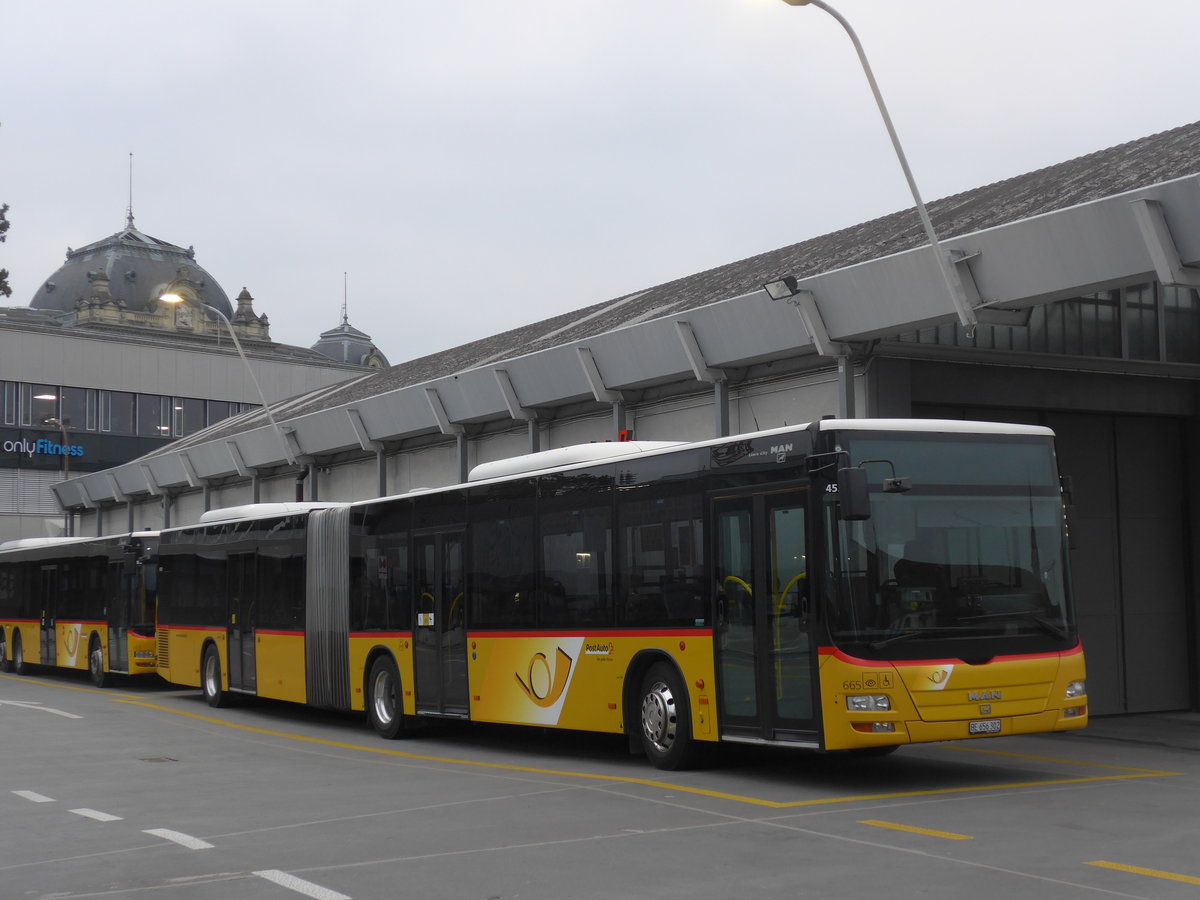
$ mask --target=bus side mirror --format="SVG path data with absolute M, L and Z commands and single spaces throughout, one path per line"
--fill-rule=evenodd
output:
M 839 468 L 837 476 L 837 485 L 840 519 L 854 521 L 870 519 L 870 511 L 867 476 L 866 471 L 861 468 Z

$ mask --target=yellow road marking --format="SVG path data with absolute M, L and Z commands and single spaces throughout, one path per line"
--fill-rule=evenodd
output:
M 1100 860 L 1087 862 L 1087 865 L 1104 868 L 1140 875 L 1196 885 L 1200 885 L 1200 877 L 1191 876 L 1159 870 Z
M 1170 772 L 1084 761 L 1072 760 L 1046 756 L 998 750 L 976 746 L 964 746 L 957 744 L 952 744 L 947 748 L 962 752 L 994 755 L 1043 762 L 1057 763 L 1083 767 L 1091 767 L 1143 773 L 1154 775 L 1181 775 L 1182 773 Z
M 924 828 L 879 820 L 868 819 L 870 820 L 860 820 L 858 824 L 866 825 L 929 836 L 952 840 L 972 840 L 973 836 Z
M 1026 758 L 1063 764 L 1104 768 L 1127 774 L 1100 775 L 894 792 L 851 795 L 792 801 L 779 801 L 706 789 L 678 783 L 616 775 L 562 770 L 421 754 L 392 749 L 384 744 L 364 745 L 306 736 L 241 724 L 91 688 L 38 680 L 39 684 L 64 689 L 92 693 L 115 702 L 172 714 L 249 733 L 340 749 L 424 762 L 574 779 L 622 783 L 723 800 L 765 808 L 782 810 L 831 805 L 1029 788 L 1071 785 L 1142 778 L 1176 776 L 1180 773 L 1030 756 Z M 1022 754 L 980 749 L 976 751 L 1018 757 Z M 20 678 L 1 674 L 0 678 Z

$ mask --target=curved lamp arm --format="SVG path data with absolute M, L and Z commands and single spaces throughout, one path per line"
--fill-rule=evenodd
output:
M 275 419 L 252 367 L 251 367 L 229 318 L 217 308 L 201 301 L 195 300 L 176 293 L 164 293 L 159 298 L 162 302 L 173 303 L 189 303 L 216 315 L 224 324 L 257 392 L 270 424 L 278 437 L 286 460 L 291 465 L 296 465 L 296 459 L 280 427 Z

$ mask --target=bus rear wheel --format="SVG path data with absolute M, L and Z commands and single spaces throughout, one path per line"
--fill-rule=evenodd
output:
M 105 670 L 103 649 L 98 637 L 93 636 L 89 644 L 88 662 L 89 674 L 94 685 L 98 688 L 105 688 L 109 681 L 109 675 Z
M 641 742 L 647 757 L 656 768 L 667 770 L 685 769 L 694 765 L 698 757 L 698 748 L 692 737 L 689 705 L 685 687 L 675 669 L 667 663 L 659 662 L 651 666 L 642 682 L 640 713 Z
M 7 637 L 4 631 L 0 628 L 0 672 L 9 672 L 11 669 L 11 662 L 9 658 L 8 651 Z
M 29 671 L 29 667 L 25 660 L 20 634 L 14 635 L 13 650 L 13 656 L 12 671 L 18 675 L 26 675 Z
M 389 656 L 384 655 L 376 659 L 371 667 L 367 683 L 367 713 L 372 726 L 381 737 L 391 740 L 400 737 L 406 730 L 401 697 L 399 674 L 394 660 Z
M 222 690 L 222 674 L 219 653 L 215 646 L 210 645 L 205 651 L 202 659 L 201 674 L 201 684 L 205 700 L 208 705 L 215 708 L 225 706 L 228 701 L 228 694 Z

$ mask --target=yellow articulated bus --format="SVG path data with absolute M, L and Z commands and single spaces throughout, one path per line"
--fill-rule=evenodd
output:
M 1088 721 L 1084 661 L 1071 602 L 1065 545 L 1065 508 L 1050 430 L 1039 427 L 927 420 L 825 420 L 818 423 L 696 443 L 605 443 L 563 448 L 477 466 L 466 484 L 350 504 L 273 504 L 207 513 L 205 521 L 160 536 L 159 671 L 169 682 L 201 688 L 212 706 L 240 693 L 366 713 L 378 733 L 391 739 L 430 719 L 443 718 L 622 733 L 661 769 L 688 766 L 706 744 L 724 741 L 882 754 L 905 744 L 1081 728 Z
M 156 675 L 155 612 L 157 533 L 143 532 L 117 536 L 23 539 L 0 544 L 0 671 L 25 674 L 33 664 L 89 671 L 93 683 L 104 688 L 112 675 Z

